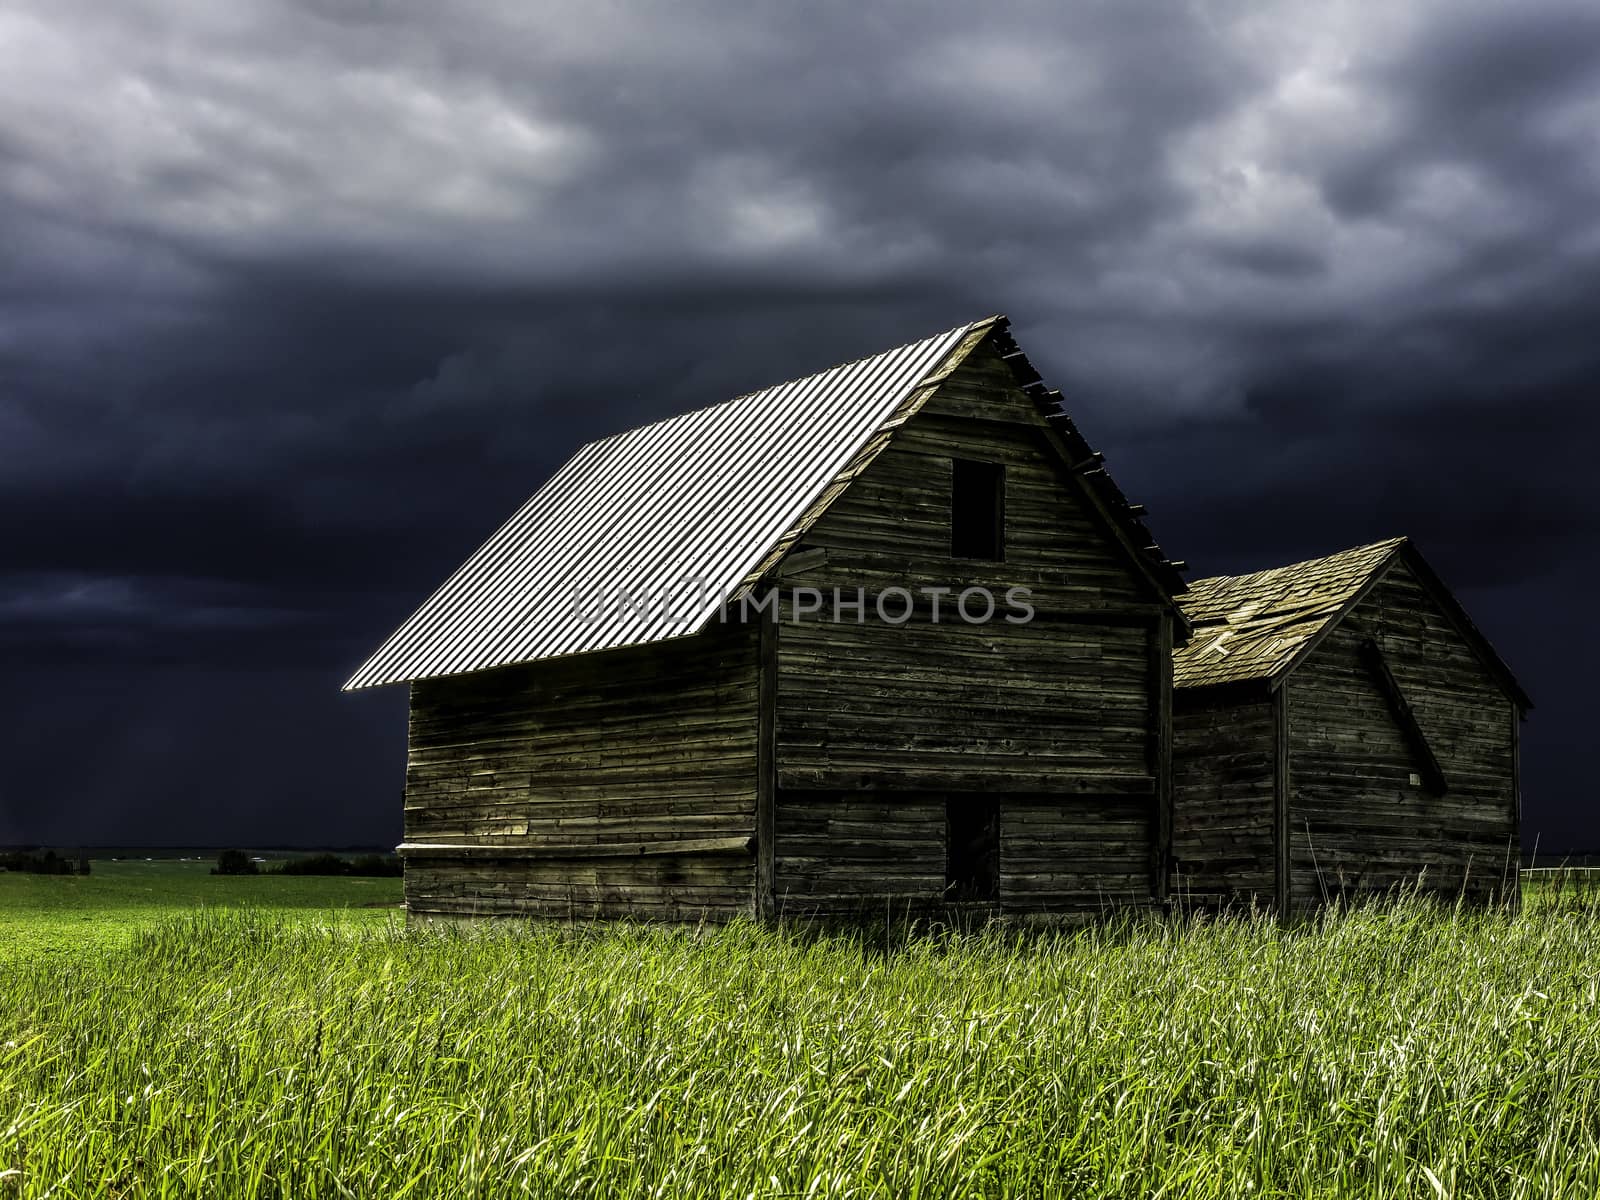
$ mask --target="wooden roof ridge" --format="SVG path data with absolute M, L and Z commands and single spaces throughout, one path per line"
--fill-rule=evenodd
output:
M 1394 538 L 1307 560 L 1234 576 L 1216 576 L 1194 581 L 1179 603 L 1198 633 L 1190 644 L 1174 649 L 1174 686 L 1181 689 L 1261 681 L 1275 687 L 1288 664 L 1338 620 L 1357 591 L 1372 577 L 1376 567 L 1395 553 L 1404 539 Z
M 1409 540 L 1406 536 L 1397 536 L 1290 563 L 1240 574 L 1211 576 L 1191 581 L 1189 591 L 1198 600 L 1203 592 L 1220 586 L 1260 588 L 1268 583 L 1305 575 L 1310 572 L 1340 567 L 1359 557 L 1365 557 L 1376 552 L 1393 550 Z
M 1366 566 L 1363 574 L 1350 581 L 1355 584 L 1342 601 L 1333 606 L 1320 626 L 1309 634 L 1302 646 L 1271 672 L 1270 681 L 1274 688 L 1278 687 L 1366 597 L 1384 576 L 1392 563 L 1410 543 L 1408 537 L 1401 536 L 1331 554 L 1322 559 L 1314 559 L 1282 569 L 1289 570 L 1296 566 L 1309 571 L 1321 564 L 1335 570 L 1333 563 L 1354 568 L 1368 555 L 1375 555 L 1377 559 Z
M 1083 483 L 1092 502 L 1161 596 L 1180 597 L 1189 587 L 1181 575 L 1187 564 L 1166 555 L 1143 519 L 1146 506 L 1131 502 L 1105 467 L 1103 453 L 1093 449 L 1063 405 L 1060 390 L 1048 388 L 1043 379 L 1011 334 L 1009 317 L 999 315 L 989 336 L 1003 360 L 1011 368 L 1014 384 L 1034 402 L 1057 441 L 1056 446 L 1071 474 Z
M 1234 576 L 1214 576 L 1194 581 L 1180 602 L 1200 635 L 1189 647 L 1175 650 L 1175 687 L 1202 687 L 1255 680 L 1277 688 L 1370 593 L 1397 560 L 1403 559 L 1505 692 L 1525 712 L 1533 704 L 1503 660 L 1409 537 L 1398 536 L 1285 565 Z M 1227 654 L 1206 659 L 1207 650 L 1219 642 L 1218 634 L 1232 635 Z M 1280 631 L 1300 623 L 1308 628 L 1287 646 Z M 1251 654 L 1248 643 L 1259 643 Z

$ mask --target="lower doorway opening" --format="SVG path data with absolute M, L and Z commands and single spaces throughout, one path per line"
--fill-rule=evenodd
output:
M 954 796 L 946 798 L 946 900 L 958 902 L 993 902 L 999 899 L 999 808 L 996 799 L 982 796 Z

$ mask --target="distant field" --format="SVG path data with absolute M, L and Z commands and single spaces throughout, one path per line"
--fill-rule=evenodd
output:
M 1586 866 L 1562 866 L 1523 870 L 1521 893 L 1525 905 L 1534 908 L 1551 903 L 1589 905 L 1600 905 L 1600 867 Z
M 708 931 L 614 927 L 407 930 L 385 911 L 317 908 L 394 887 L 396 880 L 209 880 L 195 872 L 106 872 L 103 886 L 139 896 L 116 921 L 121 948 L 39 956 L 0 972 L 0 1196 L 497 1197 L 624 1196 L 1294 1198 L 1583 1198 L 1600 1196 L 1600 908 L 1549 901 L 1515 916 L 1406 905 L 1353 912 L 1289 933 L 1264 920 L 1149 921 L 1042 936 L 828 936 L 743 925 Z M 252 912 L 218 907 L 130 931 L 157 912 L 251 893 L 264 903 Z M 83 911 L 57 904 L 55 914 L 116 912 L 109 891 Z
M 135 931 L 199 909 L 240 907 L 367 926 L 384 922 L 402 899 L 399 878 L 211 876 L 212 861 L 94 861 L 89 876 L 52 876 L 0 871 L 0 965 L 128 945 Z

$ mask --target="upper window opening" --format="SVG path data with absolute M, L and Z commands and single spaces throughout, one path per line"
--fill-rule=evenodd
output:
M 1004 465 L 970 460 L 954 459 L 952 463 L 952 556 L 960 558 L 1001 561 L 1004 555 Z

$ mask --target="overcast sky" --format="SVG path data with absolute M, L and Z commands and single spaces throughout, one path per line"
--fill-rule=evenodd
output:
M 1524 743 L 1527 843 L 1600 846 L 1591 764 L 1600 414 L 1600 6 L 1583 2 L 848 4 L 421 3 L 0 0 L 0 841 L 392 843 L 399 838 L 404 691 L 339 695 L 348 672 L 581 441 L 1001 311 L 1167 548 L 1200 576 L 1277 564 L 1398 533 L 1414 536 L 1535 697 Z

